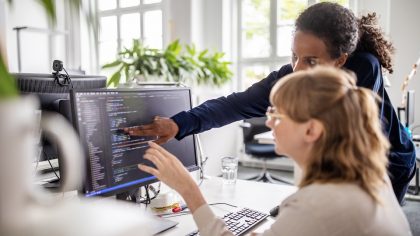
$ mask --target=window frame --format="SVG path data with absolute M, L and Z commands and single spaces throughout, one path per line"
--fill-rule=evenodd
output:
M 242 17 L 242 5 L 244 0 L 238 0 L 236 5 L 237 9 L 237 30 L 236 34 L 237 40 L 237 73 L 238 81 L 237 85 L 239 91 L 246 89 L 244 86 L 244 80 L 243 69 L 250 66 L 269 66 L 269 72 L 277 70 L 280 68 L 280 65 L 284 65 L 290 63 L 291 59 L 290 56 L 277 56 L 277 36 L 278 38 L 277 31 L 278 26 L 277 17 L 277 12 L 278 8 L 277 4 L 277 0 L 269 0 L 270 4 L 269 35 L 270 51 L 268 57 L 243 58 L 242 41 L 243 24 Z M 354 13 L 357 6 L 357 0 L 349 0 L 349 7 Z M 308 6 L 320 2 L 317 0 L 307 0 Z
M 162 49 L 167 41 L 167 34 L 166 25 L 167 11 L 166 13 L 167 5 L 167 0 L 162 0 L 161 2 L 149 4 L 144 4 L 144 0 L 140 0 L 140 4 L 136 6 L 120 8 L 120 0 L 116 0 L 116 8 L 108 10 L 99 11 L 98 2 L 101 0 L 96 0 L 96 7 L 98 15 L 98 23 L 102 17 L 116 16 L 117 20 L 116 22 L 117 26 L 117 52 L 120 52 L 122 49 L 122 43 L 120 21 L 121 23 L 121 16 L 126 14 L 139 13 L 140 15 L 140 40 L 144 40 L 145 18 L 145 13 L 151 11 L 156 10 L 160 10 L 162 13 Z M 98 53 L 98 60 L 99 68 L 101 67 L 99 58 L 100 56 L 99 44 L 102 43 L 98 34 L 97 39 L 97 43 L 95 44 L 96 50 Z

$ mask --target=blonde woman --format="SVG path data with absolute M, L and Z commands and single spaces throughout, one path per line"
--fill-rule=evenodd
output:
M 292 157 L 304 172 L 298 191 L 282 202 L 277 219 L 264 235 L 396 235 L 411 235 L 410 228 L 394 194 L 386 172 L 389 144 L 381 129 L 376 98 L 370 90 L 358 87 L 353 76 L 341 70 L 327 67 L 320 67 L 310 70 L 296 72 L 286 76 L 273 87 L 270 96 L 270 101 L 273 106 L 268 108 L 267 114 L 268 118 L 267 124 L 272 130 L 275 138 L 276 152 Z M 181 194 L 193 214 L 201 235 L 233 235 L 224 226 L 224 222 L 216 217 L 206 203 L 198 187 L 177 158 L 155 143 L 151 143 L 144 157 L 154 163 L 155 167 L 140 165 L 140 169 L 156 176 Z

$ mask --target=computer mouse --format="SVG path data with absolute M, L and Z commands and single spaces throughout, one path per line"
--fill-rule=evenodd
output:
M 276 217 L 278 215 L 279 211 L 279 206 L 277 206 L 273 208 L 269 211 L 269 213 L 272 217 Z

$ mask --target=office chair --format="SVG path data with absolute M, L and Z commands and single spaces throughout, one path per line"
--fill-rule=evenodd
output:
M 266 117 L 258 117 L 260 118 L 255 118 L 244 120 L 244 122 L 240 125 L 243 131 L 244 151 L 245 153 L 254 158 L 261 159 L 263 160 L 263 168 L 260 174 L 247 179 L 248 180 L 253 180 L 265 182 L 276 183 L 280 182 L 288 184 L 293 185 L 293 182 L 279 176 L 276 176 L 268 172 L 267 167 L 266 160 L 271 159 L 277 158 L 281 158 L 275 153 L 275 149 L 274 144 L 264 144 L 258 143 L 258 141 L 254 139 L 254 135 L 265 132 L 271 130 L 265 126 Z

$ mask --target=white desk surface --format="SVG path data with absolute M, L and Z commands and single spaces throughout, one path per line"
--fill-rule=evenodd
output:
M 216 215 L 221 216 L 229 212 L 237 210 L 243 207 L 246 207 L 268 213 L 270 209 L 279 204 L 286 198 L 297 190 L 297 187 L 293 186 L 282 185 L 242 180 L 238 180 L 235 185 L 223 185 L 221 178 L 214 177 L 204 180 L 200 188 L 205 198 L 209 204 L 216 203 L 227 203 L 238 206 L 237 208 L 222 204 L 211 206 Z M 197 229 L 197 228 L 191 214 L 184 215 L 166 218 L 180 223 L 177 226 L 158 235 L 185 235 Z M 257 226 L 257 232 L 261 232 L 273 223 L 273 218 L 269 217 L 264 223 Z

